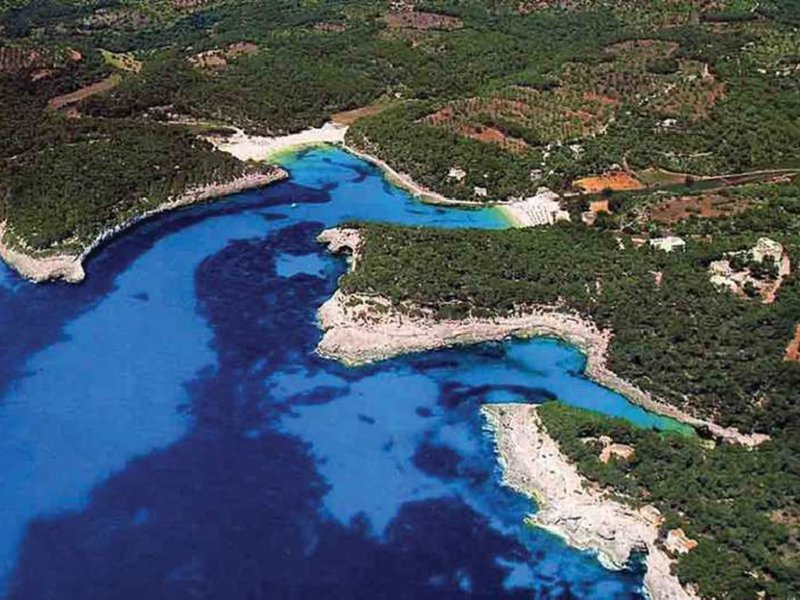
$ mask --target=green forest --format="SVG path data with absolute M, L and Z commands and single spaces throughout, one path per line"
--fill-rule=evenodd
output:
M 238 126 L 253 134 L 280 134 L 322 124 L 335 113 L 391 98 L 390 110 L 358 121 L 349 132 L 349 143 L 376 154 L 431 188 L 455 198 L 474 199 L 474 187 L 486 188 L 488 201 L 529 194 L 543 184 L 569 190 L 576 178 L 625 164 L 634 169 L 656 166 L 699 174 L 797 166 L 800 147 L 797 11 L 793 2 L 734 0 L 714 3 L 713 11 L 701 1 L 594 0 L 532 3 L 501 0 L 429 0 L 407 4 L 419 18 L 408 23 L 388 1 L 207 0 L 200 2 L 113 0 L 6 0 L 0 3 L 0 197 L 5 198 L 3 216 L 25 247 L 41 252 L 57 251 L 66 239 L 83 243 L 104 227 L 108 215 L 127 213 L 144 187 L 157 199 L 187 184 L 233 173 L 242 168 L 204 144 L 189 142 L 185 122 L 198 121 L 211 126 Z M 143 155 L 155 164 L 177 167 L 179 176 L 152 188 L 145 169 L 132 174 Z M 76 170 L 70 194 L 47 193 L 80 156 L 83 164 L 104 166 Z M 106 89 L 54 110 L 51 105 L 67 94 L 104 81 L 112 81 Z M 467 171 L 464 182 L 446 176 L 454 165 Z M 129 195 L 114 187 L 129 181 Z M 202 66 L 210 52 L 217 62 Z M 231 50 L 245 43 L 247 52 Z
M 612 59 L 608 49 L 640 38 L 636 28 L 583 12 L 587 22 L 576 20 L 559 39 L 569 41 L 565 46 L 546 44 L 532 55 L 538 58 L 516 74 L 482 85 L 468 100 L 434 99 L 414 102 L 358 122 L 348 134 L 351 144 L 376 154 L 438 192 L 464 200 L 481 200 L 472 193 L 475 185 L 488 188 L 488 200 L 498 201 L 531 194 L 542 184 L 558 191 L 573 189 L 575 179 L 624 167 L 633 171 L 655 167 L 697 176 L 744 172 L 777 167 L 797 168 L 800 146 L 800 81 L 796 68 L 800 36 L 793 26 L 748 21 L 719 32 L 700 24 L 647 32 L 647 44 L 662 43 L 663 57 L 651 49 L 654 56 L 640 63 L 634 56 Z M 517 142 L 516 147 L 476 139 L 474 132 L 488 129 Z M 454 110 L 459 114 L 440 125 L 431 125 L 431 116 Z M 466 181 L 452 181 L 447 174 L 453 165 L 467 170 Z M 568 37 L 577 32 L 580 40 L 592 40 L 591 45 Z M 707 70 L 708 75 L 693 74 L 692 69 Z
M 664 516 L 663 531 L 681 527 L 689 538 L 699 542 L 698 547 L 678 558 L 677 573 L 681 581 L 697 584 L 701 596 L 745 600 L 764 594 L 768 598 L 790 598 L 800 593 L 800 528 L 796 516 L 800 510 L 800 430 L 787 431 L 781 438 L 753 450 L 734 445 L 707 446 L 700 438 L 637 428 L 626 422 L 552 401 L 539 407 L 538 412 L 548 433 L 557 440 L 563 452 L 573 460 L 583 475 L 611 489 L 619 499 L 634 505 L 653 504 Z M 630 459 L 613 458 L 607 463 L 600 462 L 596 438 L 607 435 L 617 443 L 630 445 L 636 450 Z
M 366 238 L 359 268 L 341 279 L 344 291 L 386 296 L 399 306 L 424 306 L 442 318 L 501 315 L 532 304 L 559 305 L 578 312 L 614 332 L 608 364 L 618 374 L 675 405 L 725 425 L 774 434 L 800 422 L 800 364 L 784 360 L 785 350 L 800 319 L 800 281 L 795 272 L 784 282 L 774 304 L 760 304 L 716 289 L 709 280 L 708 265 L 728 252 L 752 246 L 768 225 L 789 212 L 795 216 L 794 225 L 783 231 L 768 230 L 788 250 L 795 265 L 800 258 L 800 232 L 797 228 L 799 206 L 795 196 L 771 203 L 739 216 L 732 225 L 716 225 L 733 231 L 727 236 L 709 240 L 699 237 L 688 244 L 687 251 L 669 254 L 644 246 L 637 248 L 629 236 L 617 239 L 603 230 L 578 224 L 564 224 L 550 228 L 503 231 L 447 231 L 379 225 L 360 225 Z

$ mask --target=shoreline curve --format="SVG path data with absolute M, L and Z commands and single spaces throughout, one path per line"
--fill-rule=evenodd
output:
M 188 189 L 183 193 L 166 201 L 150 210 L 130 218 L 121 223 L 102 232 L 78 253 L 62 253 L 40 256 L 29 254 L 9 244 L 6 238 L 8 231 L 6 222 L 0 223 L 0 258 L 11 268 L 24 278 L 36 283 L 60 279 L 68 283 L 80 283 L 86 276 L 83 263 L 88 256 L 112 237 L 140 222 L 165 212 L 242 192 L 247 190 L 259 188 L 287 179 L 290 175 L 281 167 L 271 167 L 265 172 L 251 173 L 223 183 L 213 183 Z
M 327 121 L 323 126 L 316 128 L 309 128 L 294 134 L 272 137 L 249 135 L 238 128 L 232 136 L 223 137 L 209 136 L 203 137 L 219 150 L 226 152 L 242 160 L 266 161 L 275 159 L 281 155 L 316 146 L 333 145 L 379 168 L 389 182 L 411 194 L 416 199 L 427 204 L 479 209 L 489 207 L 502 208 L 510 203 L 498 202 L 482 202 L 452 199 L 432 190 L 417 182 L 410 175 L 398 171 L 384 160 L 348 142 L 346 138 L 350 126 Z M 518 226 L 510 213 L 504 213 L 512 224 Z
M 537 413 L 537 406 L 526 404 L 486 404 L 480 409 L 494 438 L 495 452 L 503 473 L 502 483 L 536 502 L 537 510 L 526 519 L 527 523 L 556 535 L 573 548 L 595 552 L 602 565 L 611 570 L 619 570 L 628 566 L 634 553 L 646 551 L 644 583 L 645 591 L 652 600 L 693 600 L 699 598 L 692 588 L 683 586 L 670 569 L 675 561 L 663 550 L 661 542 L 661 516 L 656 508 L 647 506 L 636 509 L 610 497 L 606 491 L 594 488 L 561 451 L 557 443 L 547 432 Z
M 578 349 L 586 358 L 584 373 L 591 380 L 626 397 L 630 401 L 649 411 L 697 428 L 705 428 L 714 436 L 727 442 L 752 447 L 767 441 L 770 437 L 763 434 L 746 434 L 687 413 L 670 404 L 655 398 L 651 394 L 619 376 L 607 367 L 607 358 L 613 332 L 599 327 L 579 314 L 559 306 L 522 306 L 511 316 L 487 318 L 470 318 L 458 320 L 436 319 L 430 312 L 415 306 L 401 312 L 386 298 L 346 293 L 339 289 L 318 309 L 318 323 L 323 334 L 316 350 L 321 356 L 339 361 L 352 367 L 405 354 L 458 345 L 473 344 L 510 338 L 550 337 L 559 339 Z M 330 228 L 318 235 L 318 242 L 327 245 L 331 253 L 348 253 L 351 271 L 359 263 L 362 240 L 359 230 L 354 228 Z
M 671 569 L 675 561 L 663 548 L 660 513 L 653 507 L 632 508 L 611 497 L 607 491 L 593 487 L 561 451 L 556 441 L 548 435 L 532 404 L 484 404 L 481 411 L 494 438 L 495 450 L 503 475 L 503 483 L 536 502 L 538 510 L 525 521 L 564 539 L 569 546 L 595 552 L 604 567 L 617 570 L 627 567 L 634 552 L 645 551 L 644 592 L 654 600 L 695 600 L 699 597 L 690 586 L 683 586 Z M 610 371 L 606 365 L 607 352 L 613 334 L 575 313 L 566 312 L 562 307 L 523 307 L 515 315 L 490 319 L 438 320 L 419 306 L 401 313 L 387 298 L 349 294 L 339 288 L 318 310 L 318 324 L 323 333 L 315 351 L 322 357 L 339 361 L 348 366 L 356 366 L 405 354 L 450 346 L 519 337 L 556 337 L 577 348 L 586 356 L 585 374 L 595 382 L 621 394 L 634 403 L 650 411 L 696 427 L 703 426 L 725 441 L 752 447 L 770 438 L 757 434 L 746 434 L 694 417 L 655 399 L 648 393 Z M 355 269 L 360 261 L 363 241 L 360 230 L 353 227 L 325 229 L 317 238 L 333 253 L 346 253 L 350 270 Z
M 210 184 L 189 189 L 183 193 L 140 215 L 135 216 L 101 233 L 79 252 L 72 253 L 66 252 L 36 255 L 10 243 L 6 235 L 12 232 L 8 229 L 7 222 L 0 222 L 0 258 L 23 278 L 35 283 L 57 280 L 62 280 L 68 283 L 80 283 L 86 276 L 83 263 L 87 257 L 109 239 L 135 224 L 167 211 L 269 185 L 289 178 L 289 173 L 278 165 L 268 165 L 268 171 L 245 175 L 228 182 Z M 223 137 L 208 136 L 204 138 L 218 150 L 226 152 L 243 162 L 252 161 L 265 162 L 285 152 L 292 152 L 304 147 L 331 144 L 344 145 L 344 137 L 348 128 L 327 122 L 323 127 L 307 129 L 297 133 L 273 137 L 250 136 L 238 128 L 233 136 Z

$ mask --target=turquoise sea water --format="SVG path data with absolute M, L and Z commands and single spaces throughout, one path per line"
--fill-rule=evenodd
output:
M 88 262 L 86 283 L 33 286 L 2 268 L 0 282 L 0 595 L 14 599 L 295 598 L 640 598 L 641 572 L 607 572 L 591 554 L 574 551 L 552 536 L 522 524 L 534 506 L 503 486 L 478 407 L 483 402 L 538 402 L 553 398 L 626 418 L 643 426 L 670 427 L 671 422 L 646 412 L 582 376 L 583 356 L 554 340 L 517 341 L 424 353 L 352 370 L 316 356 L 315 310 L 334 290 L 345 261 L 329 256 L 314 240 L 321 229 L 353 219 L 449 227 L 505 228 L 497 211 L 444 209 L 417 203 L 363 161 L 336 149 L 314 149 L 286 159 L 291 181 L 148 221 L 108 244 Z

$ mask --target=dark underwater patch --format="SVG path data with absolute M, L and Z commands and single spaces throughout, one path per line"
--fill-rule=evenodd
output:
M 443 479 L 455 479 L 459 474 L 459 465 L 461 460 L 459 454 L 450 447 L 425 441 L 418 446 L 413 458 L 413 462 L 418 469 L 430 475 Z

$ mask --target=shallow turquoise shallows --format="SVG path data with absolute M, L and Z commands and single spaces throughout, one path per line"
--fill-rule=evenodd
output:
M 478 409 L 485 402 L 539 402 L 553 398 L 625 418 L 645 427 L 671 428 L 675 423 L 649 413 L 582 377 L 583 356 L 554 340 L 504 342 L 413 355 L 353 370 L 315 356 L 317 307 L 334 291 L 345 261 L 328 255 L 314 239 L 323 228 L 354 219 L 443 227 L 502 228 L 507 224 L 497 211 L 444 209 L 421 204 L 388 183 L 373 166 L 337 149 L 309 150 L 285 159 L 291 181 L 147 221 L 108 244 L 89 261 L 84 285 L 31 285 L 4 269 L 0 278 L 0 567 L 1 595 L 14 599 L 365 598 L 641 598 L 641 570 L 606 571 L 591 554 L 570 549 L 555 537 L 524 525 L 524 516 L 535 509 L 528 500 L 502 486 L 491 440 Z

